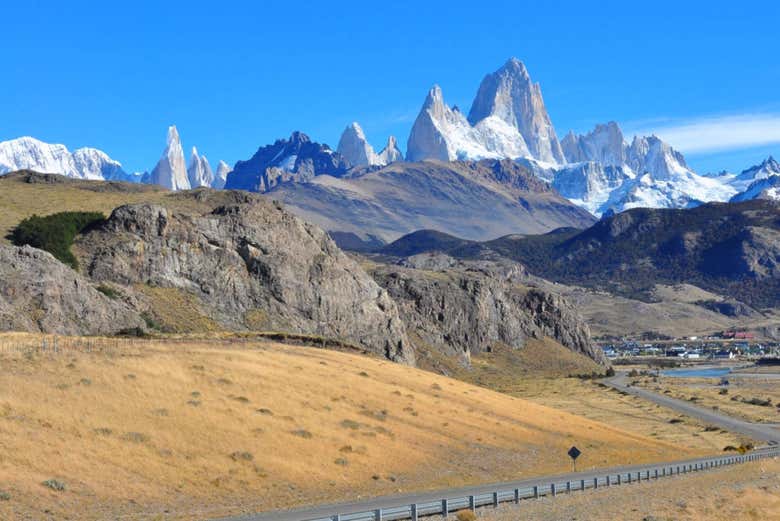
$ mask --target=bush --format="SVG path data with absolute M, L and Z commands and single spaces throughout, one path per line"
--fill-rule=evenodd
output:
M 66 489 L 66 485 L 62 482 L 55 479 L 50 479 L 42 482 L 41 484 L 46 487 L 56 491 L 63 491 Z
M 614 377 L 616 373 L 614 368 L 610 366 L 606 371 L 605 374 L 606 377 Z
M 96 287 L 97 291 L 101 293 L 107 297 L 111 299 L 116 299 L 121 296 L 121 292 L 109 286 L 105 285 L 100 285 Z
M 456 513 L 456 521 L 476 521 L 477 518 L 475 513 L 470 510 L 461 510 Z
M 6 492 L 7 491 L 0 490 L 0 501 L 8 501 L 12 498 L 11 497 L 10 493 Z
M 105 216 L 98 212 L 62 212 L 42 217 L 34 215 L 21 221 L 11 233 L 9 237 L 14 245 L 20 246 L 27 245 L 47 251 L 60 261 L 75 269 L 79 268 L 77 260 L 70 250 L 76 236 L 84 230 L 105 220 Z

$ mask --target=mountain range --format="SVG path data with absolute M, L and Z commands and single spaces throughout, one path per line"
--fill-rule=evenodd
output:
M 725 295 L 759 309 L 780 306 L 780 205 L 777 201 L 751 200 L 738 203 L 710 203 L 691 209 L 633 209 L 603 218 L 588 229 L 563 228 L 541 235 L 509 235 L 489 241 L 470 241 L 431 230 L 416 231 L 380 249 L 378 253 L 395 257 L 406 257 L 428 252 L 439 252 L 461 259 L 484 259 L 503 258 L 521 263 L 534 275 L 556 282 L 580 286 L 642 300 L 650 300 L 657 285 L 691 284 L 716 294 Z
M 510 219 L 500 210 L 489 224 L 486 210 L 517 188 L 496 178 L 490 181 L 489 195 L 480 203 L 485 176 L 468 179 L 458 188 L 466 171 L 482 171 L 479 160 L 511 160 L 546 183 L 564 198 L 597 217 L 636 208 L 691 208 L 708 202 L 780 197 L 780 165 L 771 158 L 738 174 L 699 175 L 690 168 L 681 153 L 656 136 L 634 136 L 629 140 L 615 121 L 605 123 L 580 136 L 570 132 L 560 141 L 540 92 L 523 63 L 513 57 L 497 70 L 483 77 L 467 115 L 445 103 L 442 89 L 435 84 L 429 91 L 408 136 L 405 157 L 392 135 L 380 152 L 376 152 L 357 121 L 345 127 L 335 151 L 299 132 L 258 149 L 249 159 L 237 162 L 232 168 L 220 160 L 215 173 L 207 159 L 193 146 L 188 165 L 176 126 L 169 127 L 166 146 L 157 165 L 148 173 L 126 173 L 119 162 L 95 148 L 81 148 L 71 152 L 63 145 L 47 144 L 28 136 L 0 143 L 0 174 L 25 168 L 83 179 L 120 180 L 158 184 L 175 191 L 204 186 L 274 193 L 308 217 L 335 232 L 357 233 L 364 239 L 372 235 L 391 240 L 419 225 L 434 224 L 467 237 L 485 239 L 527 220 L 522 210 Z M 445 201 L 477 211 L 476 226 L 457 229 L 467 217 L 443 224 L 440 202 Z M 569 226 L 583 222 L 579 216 L 571 220 L 550 220 L 548 216 L 532 216 L 530 224 L 513 230 L 517 233 L 536 233 L 538 224 Z M 453 189 L 470 190 L 473 184 L 482 189 L 454 197 Z M 415 198 L 434 197 L 429 207 L 410 201 Z M 496 190 L 504 194 L 495 199 Z

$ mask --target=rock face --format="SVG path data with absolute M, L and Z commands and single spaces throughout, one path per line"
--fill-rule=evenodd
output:
M 204 213 L 173 211 L 161 206 L 144 204 L 118 207 L 103 226 L 81 237 L 78 243 L 82 265 L 90 279 L 129 287 L 138 284 L 184 291 L 196 296 L 210 317 L 227 328 L 290 331 L 338 338 L 400 362 L 414 363 L 414 354 L 393 301 L 355 262 L 345 255 L 323 231 L 302 221 L 261 197 L 239 192 L 216 192 L 205 190 L 181 195 L 213 209 Z
M 124 329 L 143 327 L 144 323 L 139 314 L 125 305 L 102 294 L 86 279 L 58 261 L 48 253 L 28 246 L 20 247 L 0 245 L 0 330 L 40 332 L 69 335 L 99 335 L 114 334 Z
M 186 168 L 184 154 L 179 135 L 175 126 L 170 126 L 168 130 L 167 145 L 160 160 L 150 174 L 149 183 L 159 185 L 174 191 L 179 190 L 186 190 L 191 188 Z
M 212 187 L 216 189 L 224 189 L 227 179 L 228 175 L 231 170 L 230 166 L 224 161 L 219 161 L 216 172 L 214 180 Z
M 731 199 L 731 202 L 737 202 L 755 199 L 763 199 L 780 201 L 780 175 L 772 175 L 772 176 L 754 181 L 747 187 L 745 191 L 738 194 Z
M 428 161 L 416 163 L 395 162 L 383 168 L 351 173 L 344 177 L 318 176 L 306 184 L 288 183 L 275 188 L 269 195 L 284 202 L 291 211 L 331 232 L 349 233 L 365 238 L 371 236 L 389 242 L 416 230 L 428 228 L 470 239 L 485 240 L 512 233 L 542 233 L 558 227 L 586 227 L 596 221 L 589 213 L 566 200 L 524 166 L 510 160 L 484 160 L 463 162 Z
M 444 101 L 441 88 L 436 84 L 429 92 L 421 110 L 414 123 L 407 144 L 407 161 L 420 161 L 432 159 L 446 161 L 491 158 L 513 158 L 529 155 L 529 150 L 521 134 L 511 125 L 496 117 L 486 118 L 473 127 L 466 118 L 457 108 L 450 108 Z
M 188 170 L 188 178 L 192 188 L 207 187 L 211 187 L 215 181 L 214 175 L 206 156 L 201 156 L 199 155 L 196 147 L 192 147 L 190 163 Z
M 368 142 L 362 129 L 357 122 L 352 122 L 343 132 L 336 151 L 343 156 L 352 166 L 366 166 L 378 164 L 378 158 L 373 148 Z
M 373 147 L 369 144 L 361 127 L 357 122 L 352 122 L 343 132 L 336 151 L 353 167 L 370 166 L 383 166 L 396 161 L 403 161 L 403 156 L 397 146 L 395 137 L 390 136 L 386 146 L 380 153 L 376 153 Z
M 469 113 L 468 120 L 475 127 L 482 121 L 492 117 L 500 120 L 519 131 L 533 158 L 547 163 L 561 163 L 565 162 L 561 147 L 543 101 L 540 85 L 532 82 L 524 64 L 515 58 L 511 58 L 500 69 L 484 78 L 480 86 Z
M 688 167 L 682 154 L 656 136 L 635 136 L 630 144 L 626 141 L 620 128 L 614 121 L 596 127 L 593 131 L 579 137 L 570 132 L 563 141 L 563 147 L 568 165 L 544 173 L 563 195 L 596 215 L 639 207 L 662 208 L 685 208 L 711 201 L 728 201 L 737 191 L 723 180 L 698 175 Z
M 606 166 L 624 166 L 627 161 L 627 149 L 622 131 L 617 123 L 613 121 L 605 124 L 599 124 L 589 133 L 577 136 L 572 131 L 562 140 L 562 147 L 567 161 L 571 163 L 590 161 L 597 162 Z
M 326 145 L 312 142 L 308 136 L 300 132 L 293 132 L 289 139 L 276 141 L 273 145 L 262 147 L 247 161 L 238 161 L 228 176 L 225 189 L 239 189 L 256 192 L 265 192 L 280 184 L 287 182 L 306 182 L 319 175 L 342 176 L 347 170 L 350 164 L 339 154 L 334 152 Z
M 112 159 L 106 153 L 94 148 L 81 148 L 70 153 L 65 145 L 45 143 L 31 137 L 23 137 L 17 139 L 0 142 L 0 174 L 21 170 L 31 170 L 46 173 L 54 173 L 77 179 L 98 180 L 139 181 L 139 177 L 125 173 L 120 163 Z
M 405 260 L 407 266 L 420 266 L 420 270 L 397 266 L 382 266 L 374 270 L 374 277 L 399 305 L 401 313 L 409 331 L 413 331 L 427 344 L 449 356 L 455 356 L 467 364 L 471 355 L 486 351 L 500 343 L 516 349 L 522 348 L 528 338 L 551 337 L 569 349 L 587 356 L 601 364 L 607 364 L 602 352 L 592 346 L 589 329 L 573 307 L 560 297 L 535 288 L 523 286 L 527 279 L 524 269 L 516 263 L 459 262 L 445 255 L 427 255 Z
M 385 165 L 399 161 L 403 161 L 403 155 L 398 147 L 396 139 L 394 136 L 390 136 L 386 145 L 380 152 L 378 155 L 378 164 Z
M 780 177 L 780 164 L 771 156 L 761 163 L 743 171 L 738 175 L 728 180 L 728 183 L 740 192 L 745 192 L 745 195 L 740 195 L 738 200 L 746 200 L 752 198 L 758 198 L 764 189 L 778 186 L 778 180 L 773 178 Z

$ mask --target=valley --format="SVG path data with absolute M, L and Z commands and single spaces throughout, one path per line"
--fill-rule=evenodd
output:
M 592 2 L 239 2 L 36 2 L 3 2 L 5 47 L 0 109 L 0 521 L 601 521 L 780 520 L 780 161 L 780 70 L 773 21 L 780 20 L 780 3 Z

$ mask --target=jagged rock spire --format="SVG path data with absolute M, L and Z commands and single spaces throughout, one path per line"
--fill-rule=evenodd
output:
M 167 145 L 161 158 L 151 173 L 150 178 L 151 183 L 160 185 L 173 190 L 184 190 L 192 188 L 186 170 L 184 154 L 179 135 L 176 126 L 173 125 L 168 128 Z

